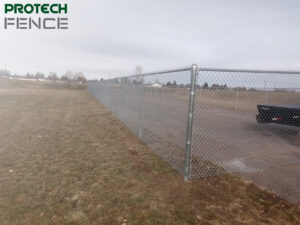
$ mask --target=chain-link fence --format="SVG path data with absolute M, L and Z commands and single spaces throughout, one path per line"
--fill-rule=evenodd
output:
M 300 139 L 299 135 L 300 119 L 300 73 L 285 71 L 267 71 L 212 69 L 204 68 L 198 69 L 196 65 L 192 67 L 169 71 L 117 78 L 98 82 L 88 82 L 88 88 L 89 92 L 124 123 L 137 135 L 152 148 L 165 160 L 187 179 L 196 178 L 231 172 L 241 172 L 256 171 L 273 166 L 300 163 Z

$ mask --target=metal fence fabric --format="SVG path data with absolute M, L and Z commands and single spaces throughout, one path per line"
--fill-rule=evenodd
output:
M 287 71 L 237 70 L 200 68 L 194 65 L 190 67 L 174 70 L 116 78 L 102 81 L 88 83 L 88 91 L 102 104 L 124 123 L 161 157 L 187 179 L 197 178 L 216 175 L 224 173 L 239 173 L 256 171 L 273 166 L 300 163 L 299 143 L 296 138 L 299 134 L 298 118 L 300 123 L 300 95 L 300 73 Z M 255 116 L 264 108 L 282 106 L 287 104 L 293 111 L 292 126 L 282 125 L 280 121 L 275 120 L 285 118 L 286 111 L 280 108 L 279 116 L 273 118 L 265 123 Z
M 300 162 L 300 150 L 297 141 L 297 135 L 299 128 L 292 126 L 288 126 L 271 123 L 258 123 L 256 117 L 258 113 L 258 105 L 262 105 L 266 106 L 271 105 L 279 106 L 287 104 L 293 105 L 300 104 L 300 75 L 292 72 L 268 71 L 234 70 L 200 69 L 197 82 L 197 96 L 195 104 L 195 110 L 192 161 L 192 167 L 191 178 L 210 176 L 230 172 L 253 172 L 274 166 L 297 163 Z
M 190 68 L 183 68 L 178 70 L 166 71 L 140 76 L 133 76 L 117 78 L 100 82 L 89 82 L 88 89 L 91 94 L 124 123 L 129 127 L 132 132 L 137 135 L 154 150 L 160 156 L 165 160 L 180 173 L 184 175 L 184 166 L 185 154 L 187 114 L 188 106 L 189 92 L 190 72 Z

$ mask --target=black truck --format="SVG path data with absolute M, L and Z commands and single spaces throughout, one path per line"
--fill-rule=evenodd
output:
M 259 114 L 256 117 L 258 123 L 274 123 L 287 125 L 292 126 L 300 127 L 300 104 L 296 104 L 298 105 L 259 105 L 257 106 Z

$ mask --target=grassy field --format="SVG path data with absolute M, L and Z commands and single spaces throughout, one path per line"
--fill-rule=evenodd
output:
M 196 89 L 196 106 L 202 104 L 207 106 L 211 106 L 220 108 L 229 109 L 256 114 L 257 112 L 257 104 L 298 104 L 300 95 L 300 91 L 276 90 L 267 89 L 265 90 L 245 90 L 227 89 L 223 90 L 201 89 Z M 165 97 L 170 99 L 170 101 L 175 100 L 179 100 L 188 101 L 189 95 L 189 89 L 185 88 L 167 87 L 160 88 L 146 87 L 145 86 L 144 91 L 145 96 L 158 98 L 161 97 Z M 115 91 L 121 95 L 123 94 L 121 87 L 116 87 Z M 136 88 L 136 93 L 139 94 L 139 89 L 138 85 L 133 87 Z
M 46 86 L 38 82 L 32 83 L 0 80 L 0 221 L 0 225 L 21 224 L 55 224 L 59 225 L 70 224 L 74 225 L 103 224 L 141 225 L 154 224 L 202 224 L 209 225 L 228 224 L 232 225 L 259 224 L 300 224 L 300 210 L 298 206 L 289 203 L 241 178 L 228 175 L 184 182 L 182 178 L 124 126 L 120 121 L 113 116 L 84 90 L 58 88 Z

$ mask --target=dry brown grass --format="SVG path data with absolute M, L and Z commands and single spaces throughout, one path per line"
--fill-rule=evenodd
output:
M 197 89 L 196 92 L 196 106 L 202 106 L 202 105 L 234 110 L 251 113 L 257 113 L 257 104 L 296 104 L 299 102 L 300 92 L 293 91 L 279 90 L 258 91 L 248 90 L 240 90 L 237 92 L 236 90 L 228 89 L 223 90 Z M 189 94 L 188 89 L 184 88 L 165 88 L 152 88 L 152 92 L 150 88 L 146 88 L 145 92 L 147 96 L 164 96 L 173 99 L 179 100 L 188 101 Z
M 272 91 L 259 91 L 239 90 L 238 92 L 235 90 L 201 90 L 203 91 L 198 91 L 197 100 L 200 104 L 202 104 L 220 107 L 230 109 L 242 111 L 242 112 L 257 113 L 257 104 L 295 104 L 299 102 L 300 93 L 298 92 L 280 90 Z
M 62 90 L 66 89 L 77 90 L 81 90 L 86 89 L 86 85 L 85 84 L 81 84 L 75 81 L 68 81 L 70 82 L 62 81 L 51 81 L 47 80 L 43 81 L 39 81 L 34 79 L 31 80 L 27 79 L 24 80 L 20 79 L 12 79 L 12 80 L 0 78 L 0 88 L 26 88 L 41 89 L 39 88 L 48 89 L 58 89 L 58 90 L 62 89 Z
M 185 183 L 181 177 L 133 134 L 84 90 L 78 91 L 61 89 L 27 88 L 23 83 L 21 87 L 16 84 L 0 85 L 0 221 L 0 225 L 19 224 L 82 224 L 86 225 L 91 224 L 192 224 L 300 224 L 300 208 L 271 194 L 240 178 L 228 175 L 203 179 Z

